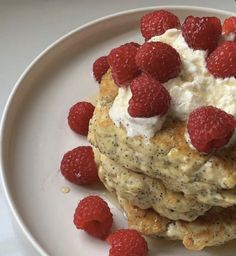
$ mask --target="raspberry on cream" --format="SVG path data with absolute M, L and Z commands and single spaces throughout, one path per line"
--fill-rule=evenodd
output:
M 165 120 L 165 116 L 157 116 L 146 118 L 135 117 L 135 118 L 130 116 L 128 112 L 129 101 L 132 96 L 132 95 L 131 91 L 129 87 L 120 87 L 118 93 L 118 94 L 114 101 L 112 106 L 109 111 L 109 113 L 110 117 L 118 128 L 121 124 L 125 127 L 127 131 L 127 135 L 130 137 L 139 136 L 137 135 L 143 136 L 148 138 L 153 137 L 158 130 L 160 130 Z
M 131 81 L 130 87 L 132 95 L 131 99 L 129 101 L 128 113 L 133 117 L 151 117 L 160 115 L 161 116 L 165 115 L 168 111 L 170 106 L 171 98 L 168 91 L 160 82 L 148 75 L 144 73 Z
M 118 86 L 127 86 L 132 80 L 134 78 L 138 75 L 139 75 L 140 71 L 137 66 L 135 62 L 135 58 L 137 51 L 138 47 L 138 43 L 130 42 L 113 49 L 112 49 L 108 55 L 107 59 L 111 69 L 113 78 L 117 85 Z
M 170 115 L 179 119 L 185 121 L 192 110 L 198 107 L 206 105 L 211 105 L 221 109 L 232 115 L 236 116 L 236 80 L 234 77 L 224 78 L 216 78 L 212 75 L 211 75 L 206 66 L 206 60 L 207 52 L 202 50 L 192 50 L 185 41 L 180 30 L 174 29 L 170 29 L 160 36 L 153 37 L 151 41 L 161 41 L 169 44 L 179 52 L 182 63 L 182 69 L 179 76 L 166 82 L 164 85 L 170 93 L 172 100 L 172 104 L 170 110 Z
M 175 28 L 180 27 L 180 22 L 178 17 L 172 13 L 166 10 L 157 10 L 146 14 L 141 18 L 140 22 L 140 26 L 141 32 L 144 38 L 147 40 L 153 37 L 153 36 L 162 34 L 167 30 L 171 28 Z
M 184 39 L 180 30 L 174 28 L 168 30 L 162 35 L 151 38 L 150 41 L 156 42 L 159 41 L 170 45 L 177 50 L 180 56 L 182 64 L 179 76 L 170 80 L 163 84 L 169 92 L 171 99 L 171 106 L 168 115 L 181 120 L 186 121 L 190 113 L 195 109 L 202 106 L 206 106 L 210 105 L 219 108 L 236 117 L 236 81 L 235 77 L 223 78 L 216 78 L 207 70 L 206 63 L 207 51 L 201 50 L 194 50 L 188 46 Z M 131 96 L 129 89 L 125 90 L 121 89 L 111 108 L 110 113 L 111 118 L 117 126 L 121 123 L 126 127 L 128 135 L 129 136 L 141 135 L 147 137 L 152 137 L 161 127 L 165 119 L 156 117 L 146 118 L 133 118 L 127 114 L 128 102 Z
M 221 36 L 222 30 L 221 22 L 219 18 L 215 17 L 200 17 L 188 16 L 184 21 L 182 24 L 181 28 L 183 36 L 190 47 L 196 50 L 198 49 L 203 50 L 208 50 L 208 52 L 210 52 L 214 50 L 217 46 Z
M 222 147 L 227 144 L 230 140 L 234 131 L 235 125 L 235 120 L 233 116 L 228 114 L 222 110 L 211 106 L 204 106 L 206 107 L 201 107 L 194 110 L 190 115 L 187 122 L 187 128 L 191 143 L 199 152 L 210 153 Z

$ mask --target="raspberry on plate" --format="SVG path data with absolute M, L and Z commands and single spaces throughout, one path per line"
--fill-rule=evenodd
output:
M 146 14 L 141 18 L 140 22 L 140 26 L 141 32 L 143 36 L 148 41 L 151 37 L 163 34 L 166 30 L 173 28 L 177 28 L 180 26 L 180 22 L 177 16 L 170 12 L 165 10 L 158 10 Z
M 168 111 L 170 104 L 171 98 L 168 91 L 166 89 L 160 82 L 152 78 L 146 74 L 141 74 L 140 76 L 134 79 L 131 83 L 130 88 L 132 93 L 132 97 L 129 101 L 128 113 L 129 111 L 130 116 L 135 117 L 150 117 L 158 115 L 164 115 Z
M 231 41 L 226 41 L 219 46 L 208 56 L 207 61 L 207 67 L 210 73 L 216 77 L 223 78 L 229 77 L 233 76 L 236 77 L 236 43 Z
M 101 56 L 103 57 L 99 57 L 93 64 L 93 73 L 95 80 L 99 83 L 101 82 L 102 76 L 106 73 L 109 68 L 109 65 L 107 60 L 107 56 Z
M 201 50 L 208 50 L 208 53 L 212 51 L 217 47 L 219 40 L 221 36 L 222 28 L 220 20 L 216 17 L 201 17 L 203 18 L 198 17 L 188 16 L 183 23 L 181 28 L 183 36 L 185 40 L 189 46 L 190 47 L 196 50 L 198 49 Z
M 143 237 L 135 230 L 127 229 L 121 229 L 116 231 L 112 234 L 106 239 L 107 241 L 111 246 L 111 248 L 109 252 L 109 256 L 146 256 L 148 253 L 148 247 L 147 243 Z
M 174 48 L 167 44 L 160 42 L 146 42 L 138 49 L 136 57 L 136 64 L 143 72 L 147 73 L 162 83 L 166 82 L 170 79 L 177 77 L 179 75 L 181 68 L 181 60 L 178 52 Z
M 95 237 L 102 238 L 100 239 L 105 239 L 108 234 L 109 234 L 113 221 L 112 213 L 111 212 L 109 207 L 105 201 L 101 198 L 98 196 L 88 196 L 80 201 L 75 211 L 74 215 L 74 219 L 73 221 L 76 227 L 85 231 L 89 234 Z
M 89 122 L 93 115 L 94 110 L 95 108 L 91 103 L 87 102 L 78 102 L 70 108 L 69 113 L 67 118 L 68 120 L 68 124 L 71 129 L 77 133 L 81 135 L 87 135 L 88 133 Z
M 236 17 L 232 16 L 233 17 L 230 17 L 226 19 L 225 20 L 223 24 L 222 30 L 223 32 L 223 34 L 227 35 L 231 33 L 236 33 Z
M 206 107 L 201 107 L 194 110 L 190 115 L 187 122 L 187 128 L 190 139 L 192 144 L 199 152 L 210 153 L 216 150 L 221 148 L 228 143 L 233 133 L 236 123 L 236 121 L 233 116 L 227 113 L 222 110 L 212 106 L 204 106 Z
M 94 158 L 94 154 L 91 146 L 80 146 L 64 154 L 63 158 L 60 165 L 60 169 L 63 176 L 69 181 L 76 184 L 81 185 L 89 185 L 94 184 L 99 182 L 98 171 L 98 169 Z
M 137 43 L 130 42 L 132 43 L 127 43 L 116 48 L 112 49 L 108 56 L 108 62 L 111 68 L 112 74 L 112 76 L 115 82 L 118 86 L 128 86 L 132 79 L 139 75 L 140 72 L 135 62 L 135 58 L 137 51 L 138 47 Z

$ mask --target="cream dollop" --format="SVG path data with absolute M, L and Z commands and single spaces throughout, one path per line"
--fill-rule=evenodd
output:
M 156 116 L 147 118 L 143 118 L 131 117 L 128 112 L 129 99 L 133 96 L 129 87 L 120 87 L 118 93 L 118 94 L 115 99 L 112 106 L 109 111 L 109 113 L 110 117 L 118 128 L 121 124 L 125 127 L 127 131 L 127 135 L 130 137 L 138 136 L 139 135 L 143 136 L 147 138 L 153 137 L 158 130 L 160 130 L 165 120 L 165 116 Z
M 174 78 L 163 84 L 167 89 L 171 96 L 171 106 L 168 115 L 172 116 L 181 120 L 185 121 L 193 110 L 201 106 L 210 105 L 217 107 L 236 117 L 236 79 L 233 77 L 223 79 L 217 78 L 210 74 L 206 66 L 207 51 L 201 50 L 192 50 L 185 41 L 180 30 L 176 29 L 169 29 L 162 35 L 151 38 L 150 41 L 156 42 L 158 41 L 166 43 L 176 49 L 180 56 L 182 62 L 181 71 L 178 77 Z M 128 105 L 128 101 L 131 96 L 130 90 L 121 88 L 116 98 L 110 111 L 110 116 L 116 125 L 120 125 L 121 122 L 126 128 L 129 136 L 142 135 L 146 137 L 151 137 L 160 129 L 165 119 L 157 116 L 149 118 L 133 118 L 129 116 L 127 111 Z
M 164 34 L 152 38 L 151 41 L 159 41 L 167 43 L 177 50 L 180 55 L 182 66 L 180 75 L 164 84 L 171 96 L 172 100 L 170 114 L 182 120 L 186 120 L 189 114 L 196 108 L 205 105 L 211 105 L 219 108 L 235 116 L 236 116 L 236 79 L 233 77 L 223 79 L 217 78 L 210 74 L 206 66 L 207 51 L 201 50 L 194 50 L 189 47 L 185 41 L 180 30 L 174 29 L 169 29 Z

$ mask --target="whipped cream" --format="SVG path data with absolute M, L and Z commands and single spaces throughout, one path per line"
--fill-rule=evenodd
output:
M 150 41 L 158 41 L 166 43 L 170 45 L 178 51 L 182 62 L 181 72 L 179 76 L 166 82 L 164 85 L 171 95 L 172 101 L 170 112 L 171 115 L 183 121 L 187 119 L 189 114 L 196 108 L 205 105 L 211 105 L 219 108 L 235 116 L 236 116 L 236 79 L 233 77 L 223 79 L 217 78 L 210 74 L 206 66 L 207 51 L 201 50 L 192 50 L 185 41 L 180 30 L 174 29 L 170 29 L 160 36 L 156 36 L 150 39 Z
M 158 130 L 160 130 L 165 120 L 165 116 L 157 116 L 146 118 L 141 118 L 131 117 L 128 112 L 129 99 L 133 96 L 129 87 L 120 87 L 119 90 L 118 94 L 114 101 L 112 106 L 109 111 L 109 113 L 110 117 L 118 128 L 121 124 L 125 127 L 127 131 L 127 135 L 130 137 L 138 136 L 139 135 L 143 136 L 147 138 L 153 137 Z
M 221 109 L 236 117 L 236 79 L 233 77 L 223 79 L 217 78 L 210 74 L 206 66 L 207 51 L 201 50 L 192 50 L 185 41 L 180 30 L 176 29 L 169 29 L 162 35 L 151 38 L 150 41 L 156 42 L 158 41 L 166 43 L 170 45 L 178 51 L 182 62 L 181 71 L 178 77 L 174 78 L 163 84 L 169 92 L 171 97 L 171 106 L 168 115 L 170 115 L 181 120 L 185 121 L 193 110 L 201 106 L 211 105 Z M 121 123 L 126 127 L 129 136 L 141 135 L 147 137 L 153 136 L 161 127 L 164 121 L 164 119 L 157 116 L 149 118 L 133 118 L 129 116 L 127 111 L 128 105 L 128 100 L 132 97 L 130 90 L 121 88 L 116 98 L 110 111 L 110 117 L 118 127 Z

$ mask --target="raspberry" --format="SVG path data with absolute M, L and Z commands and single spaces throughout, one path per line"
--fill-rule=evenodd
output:
M 178 76 L 180 72 L 181 66 L 181 62 L 180 57 L 178 53 L 174 48 L 167 44 L 160 42 L 146 42 L 138 49 L 136 57 L 136 63 L 141 70 L 149 74 L 156 79 L 161 82 L 166 82 L 170 79 Z
M 93 63 L 93 74 L 95 78 L 96 81 L 100 83 L 103 75 L 106 73 L 109 68 L 109 65 L 107 60 L 107 56 L 103 56 L 99 58 Z
M 110 212 L 110 208 L 104 200 L 98 196 L 88 196 L 80 201 L 75 211 L 74 215 L 74 219 L 73 221 L 76 227 L 85 231 L 89 234 L 95 237 L 102 238 L 100 239 L 105 239 L 107 235 L 108 235 L 112 225 L 113 221 L 112 213 Z
M 95 108 L 91 103 L 87 102 L 78 102 L 70 108 L 68 116 L 68 124 L 71 129 L 77 133 L 81 135 L 87 135 L 88 133 L 89 122 L 93 115 L 94 110 Z
M 189 46 L 190 47 L 194 49 L 207 50 L 210 52 L 214 50 L 217 46 L 218 43 L 221 36 L 222 28 L 221 23 L 219 19 L 215 17 L 201 17 L 203 18 L 198 17 L 188 16 L 185 20 L 181 27 L 183 36 L 185 40 Z
M 180 26 L 180 22 L 177 16 L 170 12 L 165 10 L 157 10 L 159 11 L 154 11 L 146 14 L 141 18 L 140 25 L 141 32 L 143 36 L 146 40 L 150 39 L 151 37 L 163 34 L 166 30 L 173 28 L 177 28 Z
M 236 33 L 236 17 L 230 17 L 226 19 L 225 20 L 223 24 L 223 27 L 222 28 L 223 34 L 227 35 L 231 33 Z
M 119 47 L 115 48 L 109 53 L 108 58 L 108 62 L 111 68 L 112 74 L 114 80 L 118 86 L 126 86 L 130 83 L 132 79 L 139 75 L 140 72 L 135 62 L 135 58 L 137 51 L 138 47 L 137 47 L 136 43 L 129 43 L 122 45 Z
M 107 242 L 111 245 L 111 248 L 109 252 L 109 256 L 146 256 L 148 253 L 148 247 L 147 243 L 143 237 L 135 230 L 123 229 L 119 229 L 121 230 L 118 230 L 112 234 L 107 238 Z
M 94 154 L 91 146 L 82 146 L 75 148 L 72 150 L 65 153 L 61 162 L 60 169 L 63 176 L 69 181 L 76 184 L 81 185 L 88 185 L 98 183 L 99 180 L 98 175 L 98 171 L 97 166 L 94 159 Z
M 190 115 L 187 122 L 187 128 L 192 144 L 199 152 L 210 153 L 222 147 L 228 143 L 233 133 L 236 122 L 233 116 L 227 113 L 222 110 L 212 106 L 204 106 L 206 107 L 201 107 L 194 110 Z
M 211 74 L 212 74 L 216 77 L 224 78 L 234 76 L 236 76 L 236 43 L 231 41 L 226 41 L 219 46 L 208 56 L 207 61 L 207 67 Z
M 132 45 L 136 47 L 137 48 L 141 47 L 140 46 L 140 44 L 135 42 L 130 42 L 123 45 Z
M 165 87 L 163 87 L 161 83 L 156 80 L 145 74 L 142 74 L 131 82 L 130 88 L 132 93 L 132 97 L 129 101 L 128 113 L 133 117 L 151 117 L 157 115 L 164 115 L 168 111 L 170 104 L 171 99 L 169 94 Z

